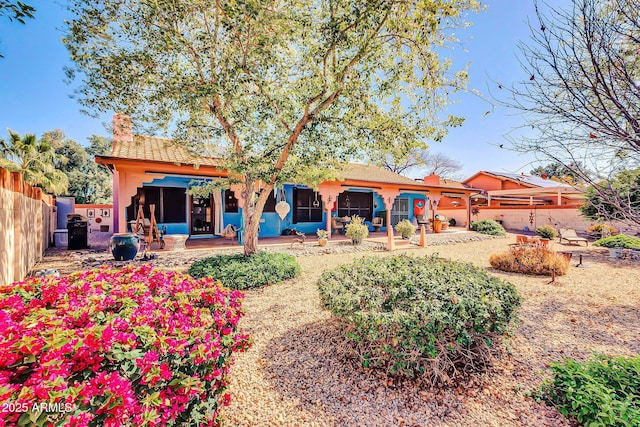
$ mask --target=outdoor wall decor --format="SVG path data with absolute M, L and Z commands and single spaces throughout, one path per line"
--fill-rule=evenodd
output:
M 101 212 L 101 216 L 104 218 L 108 218 L 110 215 L 110 210 L 108 209 L 102 209 Z
M 87 209 L 87 217 L 90 218 L 94 218 L 95 216 L 95 209 Z

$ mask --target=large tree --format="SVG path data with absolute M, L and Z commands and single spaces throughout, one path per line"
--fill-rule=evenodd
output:
M 381 166 L 393 172 L 400 174 L 406 174 L 410 171 L 416 171 L 426 176 L 434 174 L 444 178 L 457 179 L 463 165 L 458 161 L 442 153 L 433 152 L 424 148 L 416 148 L 410 151 L 408 155 L 404 155 L 399 158 L 390 153 L 380 153 L 379 159 L 377 163 Z
M 47 140 L 38 140 L 34 134 L 27 134 L 22 137 L 16 132 L 9 130 L 9 141 L 0 140 L 0 166 L 8 170 L 22 173 L 25 182 L 42 188 L 47 192 L 56 195 L 62 194 L 67 190 L 68 182 L 66 175 L 54 166 L 61 158 L 55 151 L 54 146 Z
M 466 24 L 466 12 L 480 10 L 479 0 L 215 0 L 164 0 L 160 1 L 108 0 L 76 0 L 69 8 L 75 17 L 71 19 L 65 41 L 75 65 L 67 74 L 84 80 L 77 98 L 91 112 L 121 111 L 131 115 L 136 123 L 152 124 L 164 129 L 177 129 L 172 135 L 202 153 L 222 155 L 235 180 L 242 184 L 245 197 L 243 213 L 245 255 L 256 251 L 260 215 L 272 189 L 286 181 L 312 176 L 310 169 L 329 166 L 384 143 L 405 151 L 442 137 L 449 125 L 459 123 L 459 118 L 441 117 L 450 93 L 466 85 L 466 71 L 452 72 L 450 60 L 441 60 L 442 48 L 455 41 L 455 29 Z
M 62 195 L 74 197 L 76 203 L 112 203 L 112 184 L 111 175 L 105 166 L 99 165 L 95 162 L 95 155 L 103 155 L 108 153 L 110 149 L 110 141 L 105 138 L 95 135 L 89 138 L 90 145 L 86 148 L 75 141 L 67 138 L 61 130 L 54 130 L 44 134 L 42 139 L 54 147 L 55 151 L 58 155 L 55 166 L 67 176 L 69 183 L 68 190 Z
M 507 103 L 523 112 L 527 122 L 525 135 L 534 135 L 511 141 L 520 152 L 538 153 L 543 160 L 562 164 L 591 186 L 602 201 L 616 212 L 610 219 L 620 219 L 629 224 L 640 225 L 640 208 L 622 194 L 615 178 L 626 170 L 635 170 L 640 164 L 640 56 L 640 9 L 636 0 L 573 0 L 569 8 L 554 8 L 543 2 L 536 3 L 537 21 L 531 24 L 532 40 L 521 46 L 526 80 L 512 88 L 512 101 Z
M 538 166 L 530 171 L 531 175 L 538 176 L 572 185 L 580 185 L 584 184 L 581 178 L 573 171 L 581 168 L 581 165 L 571 165 L 568 167 L 560 163 L 554 162 L 556 163 L 550 163 L 543 166 Z

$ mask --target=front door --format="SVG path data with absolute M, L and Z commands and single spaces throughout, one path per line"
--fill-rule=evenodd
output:
M 194 235 L 201 234 L 213 234 L 213 205 L 212 196 L 204 196 L 204 197 L 193 195 L 195 196 L 191 196 L 191 229 L 190 233 Z
M 391 210 L 391 225 L 394 226 L 401 221 L 409 218 L 409 198 L 401 198 L 397 197 L 394 202 L 393 206 Z

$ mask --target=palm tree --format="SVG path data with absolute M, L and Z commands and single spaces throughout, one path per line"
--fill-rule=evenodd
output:
M 55 168 L 56 161 L 61 157 L 55 153 L 53 145 L 45 140 L 38 141 L 34 134 L 27 134 L 23 137 L 9 129 L 10 140 L 8 144 L 0 138 L 0 166 L 10 171 L 22 173 L 25 182 L 42 188 L 47 192 L 56 195 L 64 193 L 68 186 L 68 180 L 65 174 Z

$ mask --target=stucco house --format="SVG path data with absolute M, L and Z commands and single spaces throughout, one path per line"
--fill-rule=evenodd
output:
M 183 147 L 168 139 L 133 134 L 129 116 L 115 114 L 112 151 L 108 156 L 96 156 L 97 162 L 108 167 L 113 172 L 113 220 L 115 233 L 128 231 L 128 222 L 135 219 L 139 204 L 143 206 L 145 217 L 149 217 L 149 205 L 154 204 L 157 224 L 169 234 L 219 236 L 228 223 L 242 228 L 242 212 L 244 201 L 240 185 L 235 185 L 228 189 L 216 191 L 206 198 L 188 194 L 189 188 L 199 183 L 228 177 L 228 171 L 221 167 L 218 159 L 192 155 Z M 369 222 L 376 217 L 383 217 L 387 229 L 403 219 L 413 220 L 418 213 L 433 217 L 443 196 L 455 197 L 469 204 L 470 197 L 479 190 L 457 185 L 435 185 L 423 180 L 417 181 L 372 165 L 350 163 L 344 166 L 339 180 L 323 182 L 315 190 L 303 184 L 289 183 L 274 191 L 266 205 L 260 221 L 259 237 L 271 237 L 280 235 L 284 229 L 294 229 L 306 233 L 314 233 L 319 227 L 331 231 L 331 218 L 355 215 L 363 217 Z M 282 220 L 275 210 L 276 203 L 283 201 L 291 207 Z M 471 218 L 468 208 L 466 218 Z

